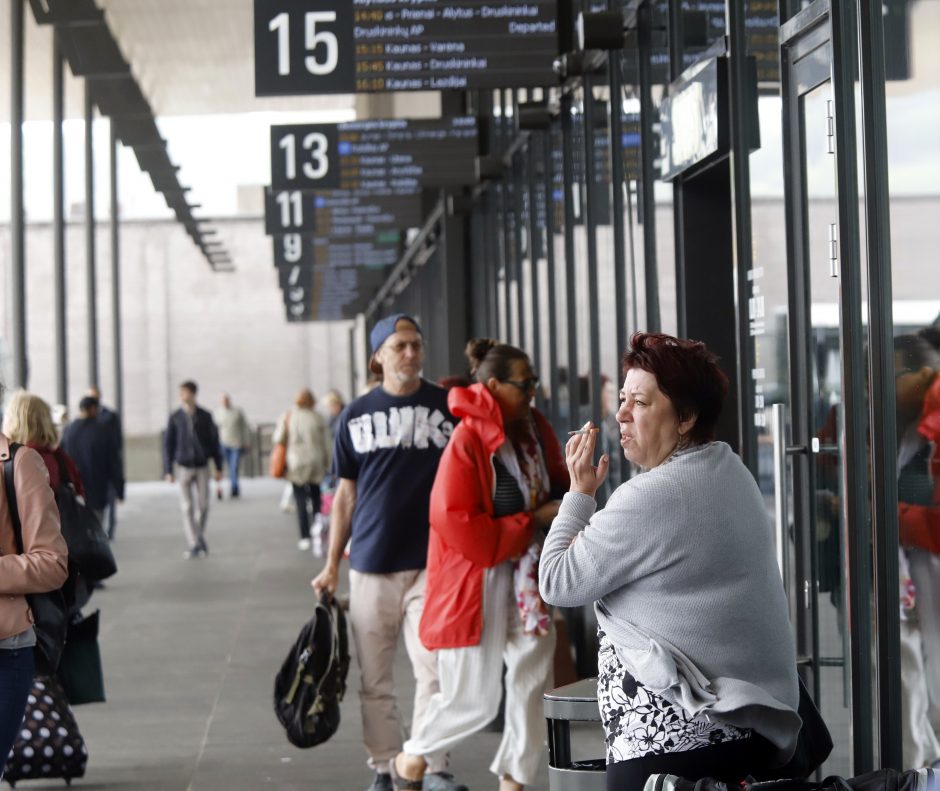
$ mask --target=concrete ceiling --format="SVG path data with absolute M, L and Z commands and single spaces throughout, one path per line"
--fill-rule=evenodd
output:
M 253 53 L 253 0 L 97 0 L 140 86 L 157 116 L 168 116 L 288 110 L 293 111 L 323 111 L 354 108 L 354 98 L 349 95 L 314 97 L 254 97 Z M 51 27 L 38 26 L 25 0 L 9 0 L 24 3 L 26 23 L 25 40 L 26 57 L 25 100 L 27 120 L 51 119 L 52 49 Z M 7 2 L 0 14 L 0 51 L 5 56 L 0 63 L 0 121 L 10 121 L 9 64 L 10 18 Z M 79 118 L 82 114 L 82 83 L 69 75 L 66 85 L 66 117 Z

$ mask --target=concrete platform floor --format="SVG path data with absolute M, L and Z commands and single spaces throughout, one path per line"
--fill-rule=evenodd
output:
M 310 611 L 313 599 L 309 583 L 323 561 L 298 550 L 295 517 L 278 509 L 282 483 L 269 479 L 244 480 L 242 499 L 212 501 L 207 537 L 212 555 L 207 559 L 183 560 L 184 541 L 175 486 L 162 483 L 132 483 L 120 512 L 115 548 L 120 570 L 92 599 L 86 611 L 101 608 L 101 644 L 108 702 L 76 707 L 75 713 L 89 750 L 87 775 L 72 785 L 85 789 L 138 789 L 150 791 L 230 791 L 264 788 L 304 791 L 312 789 L 364 790 L 372 780 L 362 745 L 358 698 L 358 670 L 354 656 L 340 730 L 328 743 L 306 751 L 290 746 L 274 716 L 271 701 L 274 675 Z M 474 791 L 498 786 L 488 767 L 500 738 L 498 733 L 479 733 L 452 754 L 452 771 Z M 410 699 L 414 686 L 403 648 L 395 671 L 405 722 L 410 721 Z M 17 788 L 64 788 L 58 783 L 22 782 Z M 589 741 L 597 743 L 596 756 L 604 752 L 598 734 L 591 731 Z M 535 789 L 548 789 L 547 768 Z

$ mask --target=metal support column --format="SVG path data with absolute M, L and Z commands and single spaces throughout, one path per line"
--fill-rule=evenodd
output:
M 64 111 L 64 87 L 65 61 L 61 50 L 58 30 L 53 29 L 53 209 L 54 267 L 53 286 L 54 306 L 56 399 L 59 404 L 68 405 L 67 300 L 66 264 L 65 259 L 65 204 L 64 181 L 64 137 L 63 133 Z
M 523 213 L 525 182 L 523 177 L 525 160 L 524 153 L 515 153 L 512 159 L 512 164 L 509 172 L 513 185 L 513 211 L 514 215 L 513 230 L 513 246 L 516 252 L 514 271 L 516 283 L 516 295 L 517 335 L 514 341 L 518 347 L 524 350 L 528 350 L 528 340 L 526 328 L 524 261 L 522 241 L 524 228 L 523 219 Z
M 896 423 L 894 371 L 889 195 L 882 2 L 859 0 L 860 77 L 865 174 L 865 210 L 868 272 L 870 406 L 872 469 L 872 517 L 875 542 L 875 574 L 878 607 L 877 620 L 879 683 L 880 754 L 882 766 L 898 767 L 902 765 L 901 731 L 900 638 L 898 565 L 895 559 L 898 542 Z
M 675 276 L 677 337 L 688 337 L 686 296 L 685 245 L 684 218 L 685 214 L 683 180 L 681 175 L 673 181 L 673 218 L 675 246 Z M 668 0 L 668 12 L 669 74 L 671 80 L 677 79 L 684 69 L 684 36 L 682 0 Z
M 529 213 L 529 252 L 531 280 L 532 312 L 531 355 L 536 374 L 541 376 L 543 365 L 541 343 L 541 289 L 539 245 L 536 240 L 542 238 L 538 220 L 538 153 L 537 146 L 540 141 L 536 132 L 529 135 L 526 155 Z
M 13 386 L 26 388 L 28 383 L 28 361 L 26 347 L 25 229 L 23 141 L 24 87 L 24 0 L 11 0 L 10 30 L 11 34 L 10 64 L 11 126 L 11 285 L 10 299 Z
M 752 105 L 748 100 L 749 83 L 746 50 L 746 11 L 742 4 L 731 0 L 725 4 L 729 46 L 729 98 L 731 137 L 730 168 L 731 172 L 732 244 L 734 266 L 735 320 L 737 355 L 737 383 L 739 454 L 756 479 L 758 470 L 756 429 L 752 417 L 754 401 L 754 382 L 750 373 L 754 367 L 754 344 L 751 334 L 747 307 L 750 296 L 750 283 L 747 277 L 753 266 L 749 159 L 748 108 Z
M 655 113 L 651 92 L 651 64 L 652 50 L 650 8 L 648 3 L 642 3 L 638 11 L 638 57 L 641 140 L 641 192 L 639 203 L 643 228 L 646 316 L 646 332 L 659 332 L 661 327 L 658 280 L 656 241 L 654 184 L 655 180 L 653 141 L 653 125 Z
M 863 339 L 861 272 L 855 93 L 855 83 L 858 66 L 858 32 L 855 4 L 834 2 L 830 6 L 832 37 L 832 80 L 835 111 L 836 174 L 839 218 L 840 306 L 840 347 L 843 375 L 843 414 L 841 444 L 846 451 L 841 465 L 843 537 L 848 556 L 846 587 L 850 603 L 847 627 L 851 640 L 853 774 L 864 773 L 875 766 L 872 748 L 875 713 L 871 686 L 873 642 L 871 619 L 872 597 L 872 542 L 868 472 L 870 457 L 867 447 L 868 419 L 866 398 L 867 388 Z M 881 753 L 879 766 L 902 769 L 899 750 L 895 755 Z M 893 382 L 893 354 L 891 376 Z
M 87 278 L 86 285 L 88 364 L 88 386 L 99 386 L 99 379 L 97 325 L 95 219 L 94 214 L 94 172 L 93 131 L 94 109 L 91 93 L 90 81 L 86 79 L 84 85 L 85 137 L 85 185 L 86 239 L 86 266 Z
M 573 149 L 572 97 L 568 92 L 562 96 L 560 105 L 562 140 L 564 211 L 565 224 L 563 231 L 564 236 L 567 346 L 567 379 L 569 406 L 568 417 L 570 426 L 576 426 L 580 424 L 576 307 L 577 282 L 576 277 L 574 238 L 575 216 L 573 202 L 573 182 L 574 178 Z
M 625 352 L 627 341 L 627 300 L 624 215 L 624 190 L 626 186 L 623 161 L 622 126 L 621 52 L 617 50 L 608 51 L 608 74 L 610 99 L 609 116 L 611 171 L 613 246 L 615 297 L 615 335 L 616 341 L 615 380 L 620 374 L 620 356 Z M 615 381 L 618 391 L 621 382 Z
M 549 354 L 548 358 L 551 396 L 550 405 L 550 416 L 552 424 L 558 430 L 565 428 L 560 426 L 557 332 L 558 321 L 556 291 L 557 284 L 555 252 L 554 187 L 553 134 L 551 127 L 543 133 L 543 146 L 546 234 L 546 262 L 548 326 L 548 338 Z
M 500 315 L 501 332 L 498 337 L 505 342 L 510 342 L 513 324 L 512 315 L 512 301 L 510 297 L 510 287 L 512 266 L 511 235 L 508 229 L 508 218 L 510 207 L 506 178 L 504 174 L 495 184 L 497 197 L 496 220 L 496 228 L 499 235 L 501 253 L 498 268 L 502 271 L 502 281 L 497 271 L 497 289 L 502 282 L 502 309 Z M 498 90 L 497 105 L 500 114 L 496 120 L 495 151 L 500 160 L 509 141 L 505 138 L 508 132 L 506 120 L 507 109 L 502 90 Z
M 118 179 L 118 141 L 113 119 L 110 124 L 110 194 L 111 246 L 111 298 L 113 329 L 113 354 L 115 407 L 119 415 L 124 415 L 123 365 L 122 360 L 122 327 L 120 281 L 120 229 Z
M 583 95 L 585 202 L 584 216 L 586 237 L 588 288 L 589 339 L 590 357 L 589 381 L 591 404 L 591 419 L 597 427 L 601 423 L 601 399 L 600 376 L 601 372 L 598 280 L 596 200 L 595 135 L 593 84 L 592 75 L 585 73 L 582 80 Z

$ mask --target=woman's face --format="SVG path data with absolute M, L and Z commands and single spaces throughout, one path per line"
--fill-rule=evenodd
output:
M 666 460 L 678 446 L 680 439 L 694 424 L 695 418 L 680 422 L 670 399 L 660 390 L 654 374 L 639 368 L 630 368 L 626 375 L 620 396 L 621 402 L 615 417 L 620 427 L 621 441 L 625 457 L 630 461 L 646 469 L 654 468 Z
M 509 377 L 501 380 L 494 378 L 488 379 L 488 386 L 499 406 L 505 422 L 509 422 L 522 419 L 529 415 L 531 401 L 537 392 L 538 381 L 528 360 L 512 360 Z

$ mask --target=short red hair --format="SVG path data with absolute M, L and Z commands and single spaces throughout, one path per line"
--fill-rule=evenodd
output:
M 631 338 L 630 347 L 623 356 L 623 374 L 632 368 L 639 368 L 652 374 L 656 379 L 659 389 L 671 400 L 680 422 L 695 416 L 695 423 L 688 436 L 691 444 L 702 444 L 715 439 L 718 421 L 729 386 L 728 378 L 718 365 L 719 358 L 700 341 L 680 339 L 666 334 L 637 332 Z

